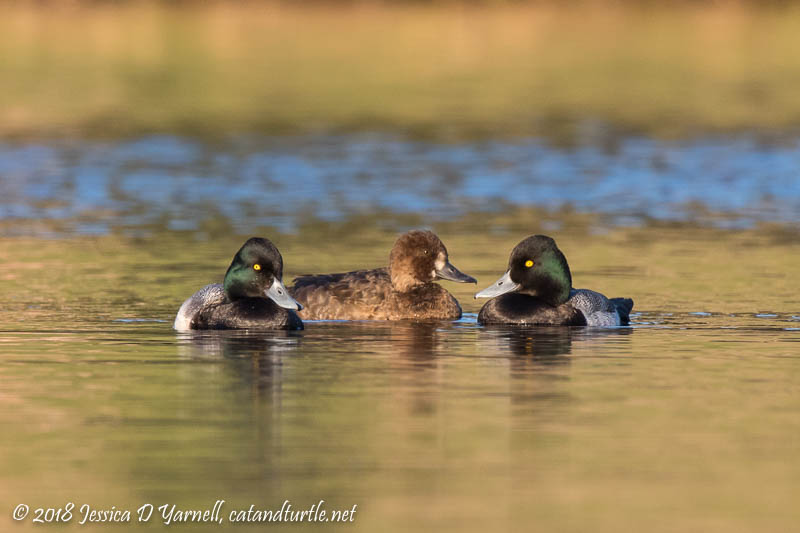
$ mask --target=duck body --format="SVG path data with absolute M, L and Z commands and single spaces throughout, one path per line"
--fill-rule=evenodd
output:
M 408 319 L 429 320 L 433 319 L 454 320 L 461 318 L 462 310 L 457 300 L 445 289 L 433 282 L 417 285 L 406 291 L 398 291 L 393 287 L 388 268 L 380 268 L 335 274 L 297 277 L 291 290 L 293 296 L 305 306 L 301 316 L 305 319 L 316 320 L 391 320 Z
M 264 329 L 301 330 L 305 327 L 295 311 L 282 308 L 270 299 L 264 298 L 243 298 L 231 300 L 226 296 L 223 284 L 211 284 L 199 290 L 182 304 L 174 323 L 174 329 L 181 331 L 211 329 Z
M 497 324 L 520 325 L 607 326 L 627 325 L 629 321 L 628 316 L 633 304 L 631 299 L 609 299 L 597 292 L 584 289 L 572 289 L 568 300 L 561 305 L 553 306 L 535 297 L 517 293 L 504 294 L 492 299 L 482 307 L 478 316 L 478 323 L 485 325 Z
M 238 251 L 226 273 L 222 284 L 210 284 L 197 291 L 182 304 L 176 316 L 173 326 L 178 331 L 202 329 L 303 329 L 302 321 L 295 311 L 303 308 L 289 294 L 282 282 L 283 261 L 279 251 L 269 240 L 261 238 L 250 238 Z
M 512 251 L 506 273 L 491 286 L 476 294 L 475 298 L 484 297 L 492 298 L 481 309 L 478 316 L 479 324 L 595 326 L 616 326 L 629 324 L 629 315 L 633 307 L 633 300 L 625 298 L 607 298 L 601 293 L 590 290 L 573 288 L 571 274 L 566 258 L 556 245 L 552 238 L 542 235 L 534 235 L 520 242 Z
M 475 283 L 475 279 L 459 271 L 449 261 L 447 251 L 440 239 L 433 232 L 414 230 L 406 233 L 399 237 L 391 250 L 389 266 L 370 270 L 360 270 L 344 273 L 301 276 L 295 279 L 290 291 L 293 297 L 304 306 L 299 315 L 302 319 L 327 320 L 453 320 L 461 318 L 462 310 L 458 302 L 447 290 L 434 282 L 439 279 Z

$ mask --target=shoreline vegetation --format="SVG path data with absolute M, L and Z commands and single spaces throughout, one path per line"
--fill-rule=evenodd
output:
M 734 2 L 661 6 L 645 2 L 535 3 L 314 3 L 301 5 L 270 2 L 231 3 L 75 2 L 70 4 L 22 2 L 0 6 L 0 140 L 64 137 L 111 138 L 158 134 L 174 134 L 214 139 L 247 134 L 273 135 L 318 132 L 382 131 L 438 140 L 540 136 L 563 143 L 610 134 L 679 138 L 746 132 L 778 136 L 800 130 L 800 100 L 796 96 L 800 70 L 800 7 Z

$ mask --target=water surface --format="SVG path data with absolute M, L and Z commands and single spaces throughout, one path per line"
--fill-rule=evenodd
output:
M 181 301 L 199 286 L 219 279 L 244 235 L 198 238 L 184 232 L 164 232 L 147 237 L 85 236 L 51 240 L 34 237 L 4 238 L 0 244 L 2 300 L 0 311 L 2 457 L 0 498 L 6 507 L 4 522 L 15 504 L 58 506 L 70 501 L 106 508 L 168 503 L 191 508 L 210 508 L 218 498 L 226 500 L 225 509 L 278 508 L 285 499 L 305 508 L 323 498 L 329 509 L 359 507 L 351 528 L 365 531 L 538 529 L 566 531 L 787 530 L 797 522 L 800 347 L 800 305 L 791 276 L 799 253 L 797 234 L 785 229 L 727 230 L 691 226 L 614 228 L 599 236 L 588 227 L 565 220 L 556 235 L 572 264 L 576 284 L 637 300 L 631 327 L 605 330 L 546 328 L 518 330 L 478 327 L 472 286 L 446 284 L 464 305 L 465 317 L 456 323 L 308 323 L 304 332 L 172 332 L 170 323 Z M 313 238 L 300 234 L 273 234 L 286 259 L 288 278 L 307 269 L 322 271 L 383 264 L 395 231 L 354 230 L 345 223 Z M 487 285 L 503 271 L 508 250 L 523 235 L 514 223 L 483 219 L 486 227 L 510 229 L 492 232 L 465 231 L 467 219 L 438 227 L 455 264 Z M 536 232 L 535 214 L 517 211 L 517 220 Z
M 133 510 L 146 503 L 203 509 L 225 499 L 225 515 L 235 509 L 277 509 L 287 499 L 301 509 L 325 499 L 329 510 L 358 508 L 352 527 L 367 531 L 449 530 L 670 531 L 785 530 L 797 524 L 800 304 L 793 275 L 800 253 L 797 141 L 768 144 L 749 138 L 664 142 L 634 138 L 561 147 L 536 139 L 448 144 L 430 143 L 373 135 L 246 139 L 213 145 L 176 137 L 147 137 L 130 141 L 6 143 L 0 147 L 0 348 L 0 424 L 3 428 L 0 496 L 6 521 L 16 504 L 59 507 L 67 503 Z M 220 280 L 236 249 L 253 233 L 271 238 L 284 254 L 286 282 L 297 274 L 383 266 L 398 232 L 421 226 L 434 228 L 448 247 L 452 262 L 486 286 L 504 272 L 510 248 L 530 233 L 551 233 L 570 260 L 575 285 L 636 300 L 631 327 L 602 330 L 560 328 L 508 329 L 478 327 L 474 286 L 441 282 L 463 303 L 464 319 L 448 324 L 309 322 L 304 332 L 205 332 L 177 335 L 170 327 L 179 304 L 200 286 Z
M 60 233 L 104 234 L 118 227 L 128 230 L 157 225 L 173 230 L 198 231 L 209 222 L 217 226 L 222 219 L 241 233 L 259 226 L 294 232 L 309 220 L 340 221 L 358 214 L 413 214 L 432 224 L 480 212 L 499 213 L 515 207 L 540 207 L 550 210 L 570 209 L 604 215 L 611 224 L 635 225 L 651 220 L 688 221 L 725 227 L 750 227 L 759 222 L 795 223 L 800 208 L 799 153 L 796 138 L 767 143 L 750 136 L 673 142 L 636 138 L 610 138 L 598 145 L 590 136 L 577 146 L 561 147 L 536 139 L 448 144 L 404 140 L 389 136 L 364 134 L 345 136 L 310 136 L 240 139 L 221 144 L 210 144 L 174 137 L 148 137 L 126 142 L 67 142 L 0 144 L 0 221 L 14 221 L 4 228 L 8 234 L 44 234 L 39 221 L 57 222 Z

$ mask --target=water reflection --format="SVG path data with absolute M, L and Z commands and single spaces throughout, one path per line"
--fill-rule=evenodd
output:
M 443 324 L 433 323 L 423 323 L 403 322 L 391 325 L 388 329 L 389 342 L 394 346 L 394 357 L 405 362 L 408 369 L 417 370 L 432 369 L 436 367 L 436 360 L 442 339 L 442 335 L 437 335 Z
M 708 478 L 731 480 L 730 502 L 737 502 L 756 478 L 760 487 L 773 487 L 758 505 L 791 492 L 797 480 L 796 449 L 790 437 L 798 432 L 796 331 L 753 329 L 751 324 L 795 320 L 797 313 L 765 312 L 738 318 L 716 312 L 703 317 L 676 309 L 641 313 L 636 320 L 663 321 L 658 326 L 606 329 L 540 327 L 523 329 L 477 327 L 473 312 L 455 323 L 310 322 L 304 332 L 209 331 L 175 334 L 168 323 L 121 322 L 114 331 L 87 335 L 44 332 L 5 333 L 6 408 L 2 420 L 10 435 L 0 449 L 9 458 L 0 474 L 19 499 L 44 494 L 51 499 L 70 497 L 63 485 L 97 487 L 99 503 L 133 506 L 145 501 L 174 502 L 197 508 L 222 497 L 233 507 L 280 505 L 284 498 L 308 505 L 322 498 L 336 505 L 363 505 L 362 530 L 371 531 L 425 509 L 424 521 L 454 531 L 446 513 L 477 509 L 492 523 L 530 524 L 531 515 L 546 525 L 575 512 L 575 498 L 614 510 L 621 490 L 633 512 L 650 504 L 654 489 L 660 502 L 693 509 L 669 486 L 661 490 L 658 480 L 675 480 L 691 498 L 717 502 L 707 489 Z M 486 507 L 487 493 L 503 504 Z M 44 474 L 56 468 L 60 474 L 53 482 Z M 35 473 L 35 486 L 22 483 Z M 40 356 L 59 353 L 58 361 Z
M 71 231 L 84 234 L 105 234 L 116 228 L 134 228 L 157 224 L 172 230 L 198 230 L 213 219 L 239 230 L 266 225 L 293 232 L 310 218 L 339 221 L 355 215 L 385 212 L 423 214 L 439 221 L 486 209 L 503 210 L 506 206 L 571 207 L 610 216 L 619 223 L 641 222 L 649 219 L 701 221 L 740 228 L 758 221 L 793 221 L 800 206 L 800 182 L 795 178 L 800 159 L 795 142 L 773 147 L 749 138 L 693 140 L 682 144 L 637 138 L 620 139 L 612 148 L 588 145 L 563 150 L 536 139 L 466 143 L 451 145 L 402 140 L 382 135 L 352 135 L 246 139 L 215 147 L 180 137 L 153 137 L 113 143 L 82 142 L 73 144 L 0 145 L 0 220 L 32 219 L 69 221 Z M 17 227 L 13 231 L 38 233 L 43 230 Z
M 276 330 L 261 331 L 257 330 L 198 330 L 186 332 L 176 333 L 180 355 L 187 357 L 203 356 L 208 357 L 222 357 L 230 359 L 238 359 L 277 353 L 295 348 L 300 344 L 302 337 L 299 332 Z
M 270 390 L 279 392 L 282 375 L 282 357 L 294 353 L 301 343 L 302 337 L 298 332 L 280 331 L 215 331 L 195 331 L 176 334 L 178 341 L 178 353 L 180 357 L 192 359 L 223 359 L 227 369 L 235 375 L 236 381 L 251 385 L 259 391 Z
M 535 327 L 531 328 L 488 328 L 496 349 L 501 352 L 506 351 L 511 355 L 512 366 L 532 364 L 533 365 L 543 365 L 568 364 L 573 342 L 574 328 L 564 327 Z
M 596 328 L 541 326 L 519 328 L 503 326 L 487 326 L 481 332 L 481 343 L 484 350 L 489 353 L 507 353 L 512 363 L 512 368 L 517 369 L 531 367 L 569 364 L 574 343 L 588 343 L 596 347 L 632 335 L 635 329 L 630 327 L 618 328 Z M 626 351 L 626 346 L 619 346 L 620 351 Z

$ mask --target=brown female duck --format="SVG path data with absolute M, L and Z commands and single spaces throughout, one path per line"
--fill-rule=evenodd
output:
M 475 279 L 461 272 L 449 262 L 447 250 L 441 241 L 433 232 L 416 230 L 405 233 L 399 237 L 391 250 L 388 267 L 327 275 L 307 275 L 296 278 L 289 292 L 304 308 L 299 313 L 303 320 L 399 320 L 403 319 L 434 320 L 460 319 L 462 311 L 458 301 L 446 290 L 433 281 L 443 279 L 465 283 L 476 283 Z

